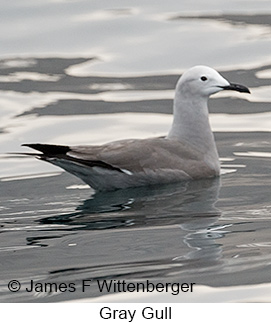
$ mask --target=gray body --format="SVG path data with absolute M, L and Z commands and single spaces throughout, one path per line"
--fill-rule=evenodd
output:
M 212 131 L 209 123 L 207 102 L 210 95 L 222 90 L 233 90 L 250 93 L 246 87 L 230 83 L 214 70 L 205 66 L 197 66 L 184 73 L 177 83 L 173 109 L 174 115 L 172 127 L 166 137 L 139 140 L 133 139 L 117 141 L 99 146 L 63 146 L 36 144 L 29 144 L 25 145 L 42 152 L 38 157 L 62 168 L 68 172 L 80 178 L 94 189 L 99 191 L 112 190 L 147 185 L 172 183 L 187 180 L 193 180 L 218 176 L 220 172 L 219 159 Z

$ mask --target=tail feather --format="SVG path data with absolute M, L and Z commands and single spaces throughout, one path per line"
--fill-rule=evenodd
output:
M 102 161 L 103 160 L 95 160 L 91 159 L 91 160 L 72 157 L 66 154 L 72 150 L 69 146 L 54 145 L 48 144 L 41 144 L 35 143 L 37 144 L 24 144 L 21 146 L 26 146 L 30 148 L 34 149 L 43 153 L 42 155 L 38 154 L 35 155 L 39 157 L 39 158 L 46 161 L 51 162 L 51 158 L 62 159 L 89 167 L 100 167 L 116 171 L 117 171 L 121 173 L 125 172 L 123 170 L 119 168 Z
M 41 152 L 45 155 L 47 156 L 51 156 L 64 155 L 71 150 L 70 147 L 66 146 L 57 145 L 43 144 L 24 144 L 21 146 L 26 146 L 33 149 L 37 150 Z

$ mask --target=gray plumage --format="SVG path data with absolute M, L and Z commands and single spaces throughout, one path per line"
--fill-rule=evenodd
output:
M 80 178 L 86 183 L 98 191 L 111 190 L 146 185 L 163 184 L 187 180 L 191 180 L 214 177 L 219 175 L 220 170 L 217 150 L 209 123 L 207 102 L 210 95 L 222 90 L 233 90 L 241 92 L 250 92 L 246 87 L 230 83 L 214 70 L 205 66 L 197 66 L 184 73 L 177 83 L 174 104 L 174 121 L 167 137 L 143 139 L 131 139 L 118 141 L 98 146 L 63 146 L 40 144 L 24 144 L 41 152 L 37 157 L 58 166 Z

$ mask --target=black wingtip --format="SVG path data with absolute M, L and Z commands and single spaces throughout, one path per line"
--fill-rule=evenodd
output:
M 40 144 L 36 143 L 38 144 L 22 144 L 22 146 L 25 146 L 36 150 L 41 152 L 45 155 L 50 156 L 61 155 L 65 154 L 64 155 L 71 149 L 67 146 L 54 145 L 46 144 Z

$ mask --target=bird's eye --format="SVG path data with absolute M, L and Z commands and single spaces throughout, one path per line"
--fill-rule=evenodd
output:
M 207 77 L 206 76 L 202 76 L 201 79 L 202 81 L 206 81 L 207 79 Z

